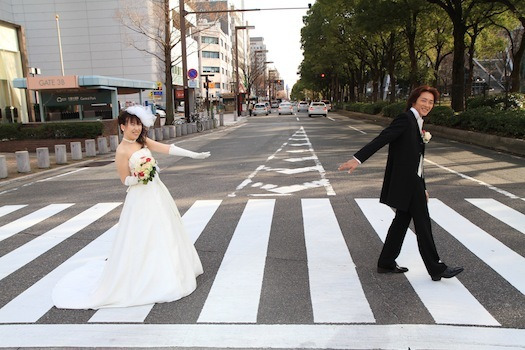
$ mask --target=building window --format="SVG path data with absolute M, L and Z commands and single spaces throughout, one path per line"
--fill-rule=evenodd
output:
M 203 72 L 208 73 L 219 73 L 220 71 L 220 67 L 204 66 L 203 68 Z
M 219 58 L 219 52 L 211 51 L 202 51 L 202 57 L 205 58 Z
M 218 44 L 219 42 L 219 38 L 215 37 L 202 36 L 201 38 L 201 42 L 203 43 L 214 44 Z

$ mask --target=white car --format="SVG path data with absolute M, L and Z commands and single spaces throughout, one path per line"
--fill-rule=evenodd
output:
M 252 113 L 254 116 L 259 115 L 268 115 L 269 113 L 267 107 L 265 103 L 256 103 L 253 108 Z
M 307 112 L 309 107 L 308 103 L 305 101 L 301 101 L 298 103 L 297 110 L 299 112 Z
M 278 109 L 278 113 L 279 115 L 284 114 L 292 114 L 293 116 L 294 110 L 292 104 L 289 102 L 283 102 L 279 104 Z
M 327 111 L 331 111 L 332 110 L 332 106 L 329 100 L 323 100 L 320 102 L 324 102 L 327 108 Z
M 327 117 L 328 111 L 326 106 L 324 102 L 312 102 L 309 107 L 308 110 L 308 116 L 310 117 L 314 115 L 321 115 Z

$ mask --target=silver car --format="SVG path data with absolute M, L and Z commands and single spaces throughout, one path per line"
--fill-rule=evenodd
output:
M 310 117 L 314 115 L 321 115 L 327 117 L 328 111 L 326 106 L 324 102 L 312 102 L 309 107 L 308 110 L 308 116 Z
M 305 101 L 301 101 L 298 103 L 297 110 L 299 112 L 307 112 L 309 107 L 308 103 Z
M 264 115 L 268 115 L 269 113 L 267 107 L 265 103 L 256 103 L 253 108 L 252 113 L 254 116 L 263 114 Z

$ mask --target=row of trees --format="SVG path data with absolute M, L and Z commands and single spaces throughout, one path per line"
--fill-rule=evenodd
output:
M 319 92 L 323 97 L 338 101 L 364 101 L 367 86 L 372 85 L 371 100 L 376 101 L 381 97 L 380 92 L 388 88 L 390 101 L 394 102 L 398 94 L 397 87 L 402 86 L 407 91 L 423 83 L 441 87 L 446 80 L 450 82 L 451 107 L 456 111 L 464 110 L 465 100 L 470 94 L 473 80 L 474 58 L 497 58 L 504 54 L 512 64 L 508 83 L 510 91 L 517 92 L 520 88 L 520 71 L 525 49 L 525 1 L 521 0 L 317 0 L 303 20 L 305 25 L 301 32 L 304 58 L 299 68 L 301 77 L 292 90 L 293 98 L 303 98 L 302 93 L 306 90 Z M 388 75 L 389 87 L 383 86 Z

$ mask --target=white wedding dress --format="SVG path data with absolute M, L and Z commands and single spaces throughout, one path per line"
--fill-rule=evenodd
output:
M 93 260 L 65 275 L 57 284 L 53 290 L 52 296 L 54 304 L 57 308 L 72 309 L 96 309 L 114 307 L 125 307 L 174 301 L 192 293 L 196 287 L 196 277 L 203 273 L 202 265 L 196 251 L 185 230 L 178 210 L 168 190 L 157 175 L 145 185 L 140 183 L 129 188 L 120 217 L 114 243 L 107 259 Z M 142 155 L 153 158 L 148 148 L 142 148 L 131 155 L 129 162 L 130 170 Z

